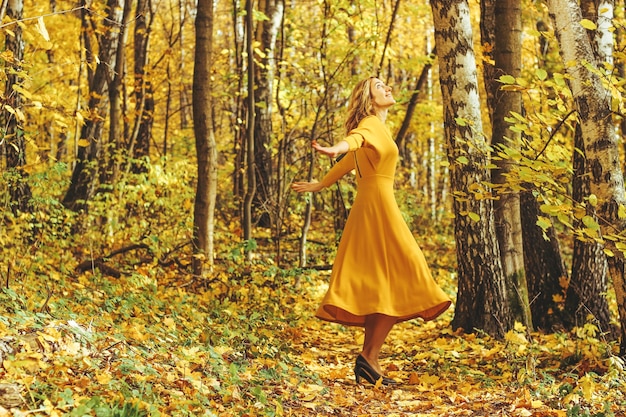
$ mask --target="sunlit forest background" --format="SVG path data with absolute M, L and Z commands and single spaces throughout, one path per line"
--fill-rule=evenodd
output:
M 346 103 L 352 84 L 374 74 L 391 86 L 397 102 L 386 121 L 401 150 L 396 182 L 397 200 L 440 285 L 454 300 L 457 294 L 454 219 L 444 128 L 431 5 L 422 1 L 365 0 L 259 2 L 254 11 L 253 56 L 257 70 L 254 88 L 268 87 L 270 97 L 257 102 L 264 142 L 255 150 L 259 167 L 250 236 L 246 238 L 243 209 L 248 183 L 245 148 L 249 89 L 244 3 L 215 0 L 210 75 L 211 120 L 218 160 L 214 258 L 206 275 L 194 274 L 193 238 L 198 159 L 192 107 L 197 3 L 188 0 L 66 1 L 7 0 L 3 2 L 1 144 L 0 231 L 0 416 L 59 415 L 137 416 L 144 415 L 265 416 L 363 415 L 606 416 L 626 416 L 624 361 L 616 356 L 618 342 L 592 320 L 569 329 L 531 332 L 518 322 L 501 340 L 482 333 L 468 334 L 450 328 L 454 307 L 434 323 L 411 322 L 395 328 L 388 344 L 387 372 L 408 382 L 404 389 L 386 390 L 354 386 L 351 360 L 363 338 L 360 330 L 319 322 L 312 317 L 326 286 L 338 241 L 356 190 L 352 177 L 317 195 L 298 195 L 288 188 L 294 180 L 321 179 L 333 161 L 311 154 L 311 140 L 330 145 L 342 138 Z M 570 226 L 577 209 L 571 198 L 573 141 L 572 98 L 544 2 L 523 1 L 522 74 L 518 79 L 501 78 L 501 84 L 521 90 L 526 111 L 509 120 L 529 141 L 523 153 L 503 150 L 499 157 L 517 159 L 521 168 L 509 177 L 512 190 L 528 181 L 541 185 L 535 193 L 543 200 L 542 231 L 554 227 L 566 266 L 571 265 L 575 233 Z M 480 2 L 470 2 L 479 78 L 490 61 L 490 46 L 480 44 Z M 612 326 L 619 327 L 615 295 L 612 287 L 606 291 Z M 567 279 L 564 275 L 554 306 L 564 308 Z M 621 98 L 624 82 L 616 69 L 612 93 Z M 624 62 L 623 40 L 618 36 L 615 61 Z M 285 6 L 281 19 L 272 27 L 274 5 Z M 616 8 L 615 28 L 623 29 L 623 6 Z M 485 105 L 483 134 L 490 137 L 490 115 Z M 20 164 L 9 163 L 19 147 Z M 22 56 L 12 46 L 17 38 Z

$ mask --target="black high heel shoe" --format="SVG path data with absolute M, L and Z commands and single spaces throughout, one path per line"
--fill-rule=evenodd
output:
M 361 378 L 364 378 L 368 383 L 375 385 L 382 377 L 382 385 L 388 386 L 389 385 L 399 385 L 398 382 L 390 378 L 383 376 L 374 370 L 364 357 L 360 354 L 357 358 L 354 370 L 355 374 L 356 382 L 360 383 Z

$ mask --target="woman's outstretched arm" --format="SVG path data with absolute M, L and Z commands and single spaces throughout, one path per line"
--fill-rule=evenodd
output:
M 322 190 L 336 181 L 348 172 L 354 168 L 351 158 L 337 162 L 321 182 L 314 181 L 310 182 L 301 181 L 292 183 L 291 188 L 295 191 L 300 193 L 305 192 L 317 192 Z M 321 146 L 315 141 L 312 142 L 312 147 L 318 152 L 333 158 L 339 155 L 343 155 L 349 151 L 349 143 L 345 139 L 332 146 L 328 147 Z

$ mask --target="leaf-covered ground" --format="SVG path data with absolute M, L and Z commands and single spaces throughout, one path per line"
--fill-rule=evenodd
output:
M 232 258 L 233 265 L 208 283 L 183 281 L 176 268 L 139 267 L 117 279 L 95 270 L 67 276 L 55 275 L 8 281 L 0 293 L 0 406 L 0 415 L 197 416 L 626 416 L 626 377 L 622 362 L 613 355 L 617 346 L 603 340 L 591 324 L 572 334 L 538 335 L 528 338 L 522 327 L 510 332 L 502 342 L 484 335 L 454 333 L 449 326 L 453 310 L 434 322 L 411 321 L 395 327 L 384 348 L 384 364 L 389 375 L 405 383 L 399 387 L 390 388 L 355 385 L 352 367 L 362 339 L 362 330 L 322 322 L 312 317 L 326 284 L 329 272 L 286 270 L 261 262 L 249 265 Z M 435 266 L 435 276 L 453 295 L 454 281 L 445 268 Z

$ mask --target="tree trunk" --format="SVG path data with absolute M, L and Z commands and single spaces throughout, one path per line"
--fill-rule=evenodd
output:
M 541 214 L 540 204 L 535 195 L 539 194 L 536 186 L 531 183 L 522 184 L 524 191 L 520 193 L 520 206 L 522 226 L 524 262 L 533 327 L 546 331 L 557 331 L 563 328 L 562 306 L 560 300 L 564 293 L 569 275 L 561 251 L 558 236 L 554 227 L 550 227 L 544 231 L 538 224 Z M 545 68 L 551 78 L 555 64 L 550 58 L 550 48 L 546 37 L 543 33 L 547 32 L 548 28 L 544 22 L 540 20 L 535 23 L 537 30 L 541 32 L 537 51 L 539 67 Z
M 493 111 L 492 122 L 492 146 L 496 155 L 507 147 L 517 151 L 521 150 L 521 133 L 511 129 L 507 118 L 511 117 L 511 113 L 522 114 L 522 97 L 519 91 L 501 89 L 497 79 L 504 74 L 518 78 L 521 74 L 522 29 L 521 14 L 521 0 L 496 0 L 494 10 L 494 22 L 507 22 L 507 24 L 496 25 L 494 34 L 495 46 L 493 53 L 495 64 L 490 85 L 493 102 L 490 107 Z M 532 322 L 524 264 L 523 243 L 519 193 L 507 186 L 507 179 L 517 162 L 505 156 L 493 158 L 496 167 L 492 172 L 492 181 L 496 186 L 496 198 L 494 202 L 496 231 L 506 283 L 508 301 L 510 306 L 513 320 L 523 323 L 528 329 L 532 331 Z
M 165 119 L 163 131 L 163 139 L 162 156 L 164 159 L 164 167 L 167 162 L 168 156 L 168 139 L 169 131 L 172 100 L 173 93 L 172 90 L 172 82 L 170 64 L 168 61 L 167 68 L 167 90 L 165 104 Z
M 255 142 L 254 149 L 256 165 L 256 176 L 257 190 L 253 204 L 258 223 L 262 227 L 270 227 L 273 223 L 276 211 L 275 202 L 277 192 L 273 175 L 274 162 L 272 152 L 274 148 L 273 141 L 272 113 L 273 107 L 273 86 L 276 69 L 276 61 L 275 57 L 277 36 L 284 14 L 284 0 L 259 0 L 259 9 L 269 18 L 258 23 L 256 38 L 264 54 L 255 58 L 260 62 L 255 67 L 254 87 L 255 105 L 254 110 L 249 110 L 255 112 L 254 137 Z
M 603 86 L 598 67 L 589 38 L 580 22 L 582 18 L 580 6 L 573 0 L 548 0 L 548 8 L 553 21 L 563 60 L 570 78 L 570 85 L 579 117 L 585 152 L 590 173 L 590 191 L 597 199 L 596 212 L 600 221 L 600 229 L 604 239 L 605 251 L 609 254 L 608 261 L 609 269 L 616 295 L 621 327 L 621 339 L 620 356 L 626 356 L 626 289 L 624 253 L 626 246 L 623 241 L 616 243 L 611 237 L 626 229 L 626 199 L 623 174 L 620 164 L 619 141 L 612 118 L 611 103 L 611 94 Z
M 103 122 L 105 118 L 104 108 L 106 103 L 102 99 L 106 92 L 107 82 L 114 77 L 113 70 L 115 68 L 116 48 L 118 44 L 119 28 L 122 21 L 124 5 L 124 0 L 108 0 L 107 9 L 107 17 L 104 21 L 104 29 L 99 42 L 100 48 L 96 68 L 90 80 L 88 107 L 88 115 L 81 130 L 77 156 L 77 161 L 72 174 L 70 185 L 63 199 L 63 204 L 70 209 L 77 211 L 85 208 L 87 201 L 91 199 L 95 191 L 98 159 L 101 147 Z M 89 10 L 83 10 L 83 19 L 90 20 Z M 89 56 L 92 52 L 86 51 Z
M 562 318 L 560 312 L 560 306 L 556 301 L 555 295 L 562 296 L 564 289 L 564 282 L 568 277 L 567 269 L 561 255 L 558 238 L 554 227 L 550 227 L 545 233 L 537 224 L 541 214 L 539 203 L 533 193 L 533 184 L 524 184 L 525 191 L 520 194 L 520 202 L 523 233 L 524 255 L 524 262 L 528 286 L 530 305 L 534 328 L 548 331 L 552 331 L 562 327 Z
M 178 92 L 179 96 L 180 129 L 185 129 L 189 127 L 189 122 L 192 117 L 190 113 L 190 106 L 188 94 L 189 86 L 187 79 L 185 78 L 186 70 L 186 40 L 187 42 L 186 33 L 183 29 L 184 28 L 187 16 L 187 0 L 179 0 L 178 3 L 179 11 L 178 15 L 180 28 L 178 41 L 179 47 L 179 64 L 178 73 L 180 77 L 179 84 L 179 88 Z
M 13 213 L 26 212 L 31 211 L 31 203 L 32 193 L 27 180 L 28 174 L 22 169 L 26 164 L 26 147 L 22 123 L 26 122 L 22 111 L 22 101 L 19 92 L 14 90 L 14 86 L 22 86 L 23 80 L 20 75 L 24 51 L 24 43 L 22 37 L 22 28 L 19 23 L 11 27 L 12 34 L 7 32 L 5 38 L 6 54 L 12 57 L 6 61 L 5 72 L 6 77 L 4 99 L 5 99 L 2 113 L 5 130 L 4 135 L 0 140 L 4 149 L 6 163 L 9 194 L 11 199 L 10 206 Z M 6 9 L 7 17 L 13 21 L 21 21 L 23 14 L 23 0 L 9 0 Z
M 401 161 L 408 161 L 408 153 L 405 145 L 407 133 L 408 133 L 412 118 L 420 98 L 420 93 L 423 97 L 427 86 L 432 66 L 432 62 L 428 62 L 422 69 L 422 70 L 414 88 L 408 103 L 406 113 L 399 130 L 396 136 L 395 140 L 400 152 Z M 429 55 L 433 58 L 436 52 L 434 48 Z
M 574 227 L 581 230 L 574 242 L 571 277 L 566 295 L 564 313 L 565 325 L 570 329 L 576 326 L 581 326 L 590 321 L 594 324 L 603 332 L 616 333 L 611 327 L 609 306 L 605 295 L 608 288 L 607 265 L 606 256 L 601 245 L 595 239 L 597 231 L 591 230 L 586 230 L 582 221 L 578 219 L 574 222 Z M 589 196 L 589 183 L 588 172 L 584 155 L 580 126 L 577 126 L 575 136 L 575 146 L 573 162 L 574 172 L 572 198 L 576 204 L 584 204 L 584 199 Z M 592 205 L 585 204 L 585 216 L 594 220 L 598 220 Z
M 495 63 L 493 52 L 496 47 L 496 14 L 495 10 L 497 2 L 503 0 L 481 0 L 480 3 L 481 12 L 480 19 L 481 43 L 483 50 L 484 57 L 483 62 L 483 78 L 485 86 L 486 100 L 489 117 L 493 116 L 495 100 L 494 94 L 495 90 L 493 87 L 493 80 L 497 79 Z M 502 25 L 507 28 L 509 25 Z
M 152 21 L 154 14 L 149 0 L 137 0 L 134 36 L 134 87 L 136 123 L 136 127 L 133 131 L 128 149 L 133 160 L 131 164 L 133 173 L 147 172 L 147 166 L 150 150 L 155 107 L 152 84 L 147 70 L 148 66 L 148 52 Z
M 109 128 L 108 143 L 104 148 L 106 151 L 103 156 L 104 164 L 103 174 L 101 177 L 101 183 L 113 184 L 118 180 L 122 157 L 128 157 L 125 152 L 125 125 L 123 103 L 125 94 L 124 89 L 124 78 L 126 70 L 125 48 L 127 35 L 127 26 L 132 6 L 132 0 L 124 0 L 123 7 L 122 20 L 120 26 L 112 29 L 120 33 L 116 36 L 115 53 L 115 66 L 112 72 L 112 77 L 108 81 L 109 107 Z
M 379 75 L 381 74 L 384 66 L 384 62 L 386 55 L 387 48 L 389 47 L 394 24 L 396 19 L 397 18 L 401 0 L 396 0 L 394 6 L 392 13 L 390 17 L 389 29 L 387 31 L 384 46 L 383 44 L 383 49 L 378 67 L 375 68 L 375 73 Z
M 620 79 L 626 79 L 626 64 L 625 59 L 616 59 L 615 62 L 615 67 L 618 75 Z M 626 29 L 623 25 L 619 25 L 615 30 L 616 34 L 616 38 L 615 42 L 619 45 L 624 45 L 624 42 L 626 42 Z M 626 138 L 626 117 L 622 117 L 619 124 L 621 136 Z M 626 173 L 626 159 L 624 157 L 622 170 Z M 623 153 L 626 153 L 626 140 L 622 141 L 623 149 Z M 621 4 L 622 9 L 624 9 L 626 5 Z M 626 0 L 623 0 L 619 3 L 626 3 Z
M 194 250 L 193 267 L 194 275 L 198 277 L 205 277 L 207 272 L 212 271 L 214 255 L 214 216 L 217 188 L 217 151 L 212 120 L 211 77 L 213 30 L 213 22 L 214 16 L 212 0 L 198 0 L 195 26 L 196 30 L 196 41 L 193 82 L 193 113 L 198 169 L 198 178 L 194 209 L 194 237 L 193 242 Z
M 232 115 L 231 122 L 234 127 L 233 153 L 235 156 L 233 174 L 233 196 L 239 201 L 243 200 L 245 191 L 244 186 L 245 144 L 246 130 L 243 121 L 247 120 L 246 111 L 246 105 L 244 101 L 245 94 L 243 83 L 245 78 L 243 54 L 245 43 L 245 21 L 241 12 L 241 0 L 232 0 L 232 22 L 234 49 L 233 57 L 230 64 L 237 74 L 236 78 L 237 82 L 237 91 L 240 93 L 234 98 L 231 111 Z
M 355 46 L 357 43 L 357 36 L 355 26 L 351 20 L 346 20 L 346 34 L 348 38 L 348 42 L 351 46 Z M 354 53 L 350 63 L 350 73 L 353 78 L 359 74 L 359 69 L 362 68 L 362 61 L 361 57 L 359 53 Z M 355 0 L 349 0 L 349 8 L 355 8 Z
M 617 336 L 617 330 L 611 325 L 611 317 L 606 294 L 608 287 L 608 269 L 606 257 L 603 250 L 603 246 L 594 239 L 599 236 L 598 231 L 586 229 L 584 224 L 579 217 L 575 220 L 574 227 L 581 230 L 574 242 L 571 279 L 566 295 L 564 317 L 566 321 L 566 326 L 570 329 L 576 326 L 581 326 L 590 321 L 602 331 Z M 613 5 L 606 2 L 597 5 L 594 1 L 585 0 L 581 2 L 581 8 L 585 11 L 585 15 L 597 23 L 598 30 L 588 32 L 590 39 L 595 46 L 596 55 L 601 63 L 612 64 L 612 33 L 607 29 L 607 20 L 610 25 L 612 15 Z M 585 217 L 598 221 L 593 205 L 583 203 L 590 196 L 589 173 L 584 154 L 584 147 L 580 125 L 576 125 L 573 159 L 574 176 L 572 187 L 572 197 L 575 203 L 585 206 Z
M 439 150 L 443 144 L 435 130 L 436 123 L 433 119 L 428 122 L 428 150 L 427 152 L 428 158 L 426 174 L 427 179 L 426 194 L 428 197 L 428 207 L 430 207 L 431 219 L 435 221 L 447 210 L 445 205 L 441 206 L 437 198 L 438 192 L 438 177 L 448 178 L 449 174 L 445 165 L 439 167 L 439 159 L 445 152 Z M 432 68 L 430 68 L 427 74 L 426 90 L 428 102 L 432 102 L 434 86 Z M 436 51 L 432 45 L 434 41 L 432 34 L 428 32 L 426 39 L 427 50 L 432 51 L 433 57 Z M 446 193 L 442 188 L 441 193 Z M 438 173 L 438 169 L 443 172 Z M 443 198 L 442 201 L 448 201 Z
M 10 0 L 1 0 L 0 5 L 0 22 L 4 21 L 4 18 L 6 14 L 9 1 Z
M 476 62 L 473 47 L 469 5 L 466 0 L 436 0 L 431 3 L 434 21 L 436 46 L 439 59 L 439 72 L 444 110 L 444 126 L 450 165 L 451 186 L 454 197 L 455 233 L 458 270 L 458 297 L 452 326 L 470 332 L 477 329 L 501 338 L 512 326 L 506 296 L 504 279 L 494 224 L 492 200 L 479 197 L 481 187 L 490 181 L 488 169 L 488 151 L 485 139 L 481 134 L 482 128 Z
M 247 241 L 252 238 L 252 210 L 253 202 L 256 190 L 255 136 L 255 117 L 254 70 L 253 25 L 253 0 L 246 0 L 246 44 L 248 70 L 248 118 L 246 126 L 246 163 L 247 185 L 243 205 L 242 222 L 243 238 Z

